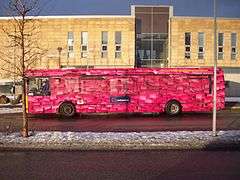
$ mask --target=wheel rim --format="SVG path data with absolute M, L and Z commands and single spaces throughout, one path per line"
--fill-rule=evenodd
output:
M 65 105 L 64 107 L 63 105 L 63 110 L 64 114 L 69 115 L 71 115 L 74 111 L 73 107 L 70 105 Z
M 179 111 L 179 106 L 176 104 L 172 104 L 170 108 L 171 113 L 174 114 L 178 113 Z

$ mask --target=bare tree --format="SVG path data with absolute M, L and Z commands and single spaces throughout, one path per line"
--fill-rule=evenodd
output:
M 0 60 L 1 64 L 0 69 L 12 75 L 20 77 L 22 82 L 22 97 L 23 119 L 23 127 L 21 132 L 23 137 L 28 137 L 28 120 L 26 112 L 26 82 L 27 82 L 25 73 L 29 68 L 33 67 L 36 62 L 43 56 L 46 51 L 40 47 L 38 42 L 39 38 L 39 20 L 37 20 L 36 16 L 39 11 L 39 0 L 10 0 L 7 6 L 9 19 L 2 25 L 1 29 L 5 37 L 5 43 L 3 49 L 0 50 Z M 14 53 L 14 58 L 10 55 Z

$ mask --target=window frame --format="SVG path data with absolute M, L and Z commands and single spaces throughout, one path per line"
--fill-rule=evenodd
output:
M 50 77 L 41 77 L 37 76 L 39 77 L 29 77 L 27 81 L 27 92 L 28 96 L 51 96 L 51 90 Z M 37 84 L 36 82 L 37 87 L 33 87 L 37 89 L 35 90 L 30 90 L 30 82 L 31 80 L 35 80 L 36 81 L 37 79 Z M 44 91 L 40 88 L 43 88 L 43 83 L 46 79 L 47 80 L 48 86 L 47 92 L 42 92 Z M 41 80 L 40 82 L 38 81 Z
M 200 60 L 204 60 L 205 50 L 205 33 L 203 32 L 198 32 L 198 59 Z M 200 34 L 202 34 L 202 44 L 200 44 L 201 40 L 200 39 Z M 202 48 L 202 52 L 200 52 L 200 48 Z
M 121 59 L 122 57 L 122 31 L 115 31 L 115 59 Z M 120 40 L 121 41 L 117 42 L 117 36 L 118 32 L 120 35 Z
M 184 51 L 185 51 L 184 55 L 184 59 L 191 59 L 191 47 L 192 37 L 191 32 L 185 32 L 184 35 L 184 47 L 185 47 Z M 187 36 L 185 35 L 189 34 L 190 35 L 189 44 L 188 44 L 186 40 L 187 40 Z M 189 47 L 189 51 L 188 49 Z
M 237 34 L 238 33 L 234 32 L 232 33 L 231 34 L 231 60 L 236 61 L 237 59 Z M 235 33 L 235 43 L 233 46 L 233 36 Z M 232 50 L 235 49 L 235 51 Z
M 217 52 L 217 59 L 220 60 L 224 60 L 224 33 L 220 32 L 218 34 L 218 39 L 217 43 L 218 47 Z M 219 38 L 220 40 L 219 35 L 222 34 L 222 42 L 223 43 L 219 44 L 220 43 Z M 221 49 L 222 49 L 222 52 L 218 51 Z
M 73 31 L 69 31 L 67 35 L 67 47 L 68 45 L 67 52 L 67 57 L 69 58 L 73 58 L 74 56 L 74 32 Z M 71 34 L 73 35 L 70 35 Z
M 108 58 L 108 31 L 102 31 L 101 34 L 101 58 Z M 106 33 L 106 42 L 104 42 L 104 33 Z
M 81 58 L 88 58 L 88 45 L 89 41 L 88 43 L 89 39 L 89 35 L 88 31 L 82 31 L 81 34 L 81 46 L 80 44 L 81 50 L 80 48 L 81 54 Z M 86 37 L 83 35 L 86 34 Z

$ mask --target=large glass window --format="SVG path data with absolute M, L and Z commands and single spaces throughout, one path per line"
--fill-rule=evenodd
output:
M 148 33 L 143 33 L 145 34 L 138 35 L 137 40 L 138 38 L 137 42 L 136 47 L 137 45 L 137 59 L 141 59 L 141 65 L 138 66 L 147 66 L 145 67 L 152 66 L 162 66 L 160 65 L 167 57 L 168 35 L 164 33 L 156 33 L 152 34 Z
M 42 78 L 38 77 L 40 78 L 29 78 L 28 85 L 28 95 L 37 96 L 49 96 L 50 94 L 49 78 Z
M 88 32 L 81 32 L 81 57 L 83 58 L 87 58 L 88 54 Z
M 139 7 L 135 6 L 136 28 L 136 67 L 162 67 L 167 66 L 168 50 L 168 37 L 169 7 Z

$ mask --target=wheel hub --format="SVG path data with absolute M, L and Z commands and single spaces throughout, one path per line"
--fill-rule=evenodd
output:
M 66 106 L 65 108 L 64 106 L 64 111 L 66 114 L 70 114 L 74 111 L 73 110 L 70 106 Z
M 171 109 L 172 114 L 173 113 L 177 113 L 179 110 L 179 106 L 175 104 L 172 104 L 170 109 Z

